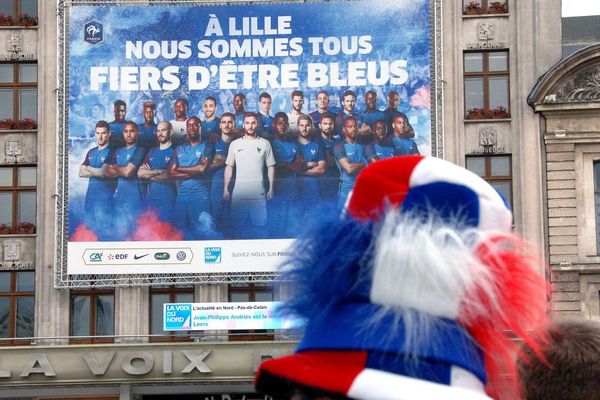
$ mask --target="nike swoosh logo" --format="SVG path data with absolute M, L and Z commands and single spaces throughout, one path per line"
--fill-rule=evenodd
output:
M 137 260 L 149 255 L 149 252 L 148 254 L 140 255 L 142 256 L 134 255 L 134 259 Z
M 242 151 L 244 149 L 237 149 L 238 152 Z

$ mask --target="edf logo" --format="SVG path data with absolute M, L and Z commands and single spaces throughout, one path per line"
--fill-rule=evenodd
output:
M 206 247 L 204 248 L 205 258 L 205 263 L 210 264 L 221 263 L 221 248 L 219 247 Z
M 100 22 L 92 21 L 84 24 L 84 40 L 91 44 L 95 44 L 101 42 L 103 39 L 103 26 Z

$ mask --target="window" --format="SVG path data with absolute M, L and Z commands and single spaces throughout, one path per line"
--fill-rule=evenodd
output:
M 464 0 L 463 14 L 466 15 L 494 14 L 503 14 L 508 13 L 508 0 Z
M 0 0 L 0 25 L 36 26 L 38 24 L 37 13 L 37 0 Z
M 239 284 L 235 284 L 230 284 L 229 287 L 228 297 L 230 302 L 272 302 L 274 299 L 274 294 L 271 285 L 252 283 L 247 283 Z M 229 341 L 235 341 L 258 340 L 273 340 L 272 330 L 238 330 L 230 332 Z
M 29 344 L 30 340 L 19 340 L 19 338 L 30 338 L 34 336 L 34 303 L 35 281 L 34 271 L 4 271 L 0 273 L 0 345 L 10 345 Z
M 596 250 L 599 255 L 600 253 L 600 161 L 595 161 L 593 165 L 594 173 L 594 199 L 595 203 L 596 223 Z
M 5 129 L 37 129 L 37 64 L 33 63 L 0 63 L 0 128 Z
M 508 51 L 503 51 L 464 52 L 464 85 L 465 107 L 465 119 L 502 119 L 510 117 L 509 90 L 509 62 Z
M 72 291 L 70 297 L 70 336 L 80 337 L 82 338 L 71 338 L 70 343 L 112 343 L 114 338 L 102 336 L 114 336 L 114 290 L 109 290 L 92 289 L 84 290 Z
M 510 155 L 490 155 L 488 156 L 467 156 L 466 161 L 466 168 L 483 178 L 503 196 L 512 208 L 512 163 Z
M 186 341 L 191 340 L 189 332 L 185 331 L 176 332 L 172 331 L 167 332 L 163 330 L 163 305 L 167 303 L 194 303 L 194 286 L 182 287 L 169 286 L 164 288 L 151 288 L 150 293 L 150 335 L 164 335 L 164 337 L 151 337 L 150 341 Z
M 0 167 L 0 234 L 23 233 L 35 233 L 36 209 L 36 166 L 11 166 L 9 167 Z

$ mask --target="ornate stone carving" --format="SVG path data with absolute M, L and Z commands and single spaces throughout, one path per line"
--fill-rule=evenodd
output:
M 544 103 L 564 103 L 587 102 L 593 102 L 600 101 L 600 65 L 593 65 L 593 66 L 580 70 L 557 85 L 553 91 L 544 97 Z
M 9 53 L 19 53 L 23 51 L 23 34 L 21 33 L 11 33 L 7 35 L 6 50 Z
M 10 140 L 6 142 L 5 147 L 5 155 L 14 157 L 22 154 L 22 146 L 19 140 Z
M 17 261 L 21 259 L 21 243 L 17 241 L 6 241 L 3 243 L 4 247 L 4 261 Z
M 480 146 L 484 147 L 487 146 L 494 146 L 497 144 L 497 140 L 496 131 L 494 128 L 490 127 L 485 127 L 479 130 L 479 140 Z
M 478 25 L 478 39 L 481 41 L 490 41 L 494 39 L 495 35 L 495 30 L 494 25 L 486 22 L 483 22 Z

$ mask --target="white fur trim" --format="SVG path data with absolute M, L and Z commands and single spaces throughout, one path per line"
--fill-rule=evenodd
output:
M 433 157 L 427 157 L 417 164 L 412 173 L 409 180 L 409 184 L 411 188 L 417 186 L 441 181 L 465 186 L 476 192 L 479 197 L 480 209 L 479 224 L 478 228 L 484 230 L 495 230 L 505 233 L 510 231 L 512 223 L 512 213 L 505 205 L 501 197 L 496 190 L 481 178 L 472 172 L 444 160 Z
M 365 369 L 356 377 L 347 394 L 350 398 L 366 400 L 477 400 L 491 400 L 491 398 L 481 392 L 454 386 L 445 385 L 377 370 L 369 369 Z
M 472 255 L 472 247 L 481 235 L 476 229 L 455 230 L 450 226 L 441 226 L 432 221 L 427 223 L 395 211 L 388 211 L 376 240 L 372 282 L 370 297 L 373 303 L 399 308 L 405 310 L 414 310 L 438 317 L 457 318 L 464 295 L 478 282 L 486 281 L 490 271 Z

